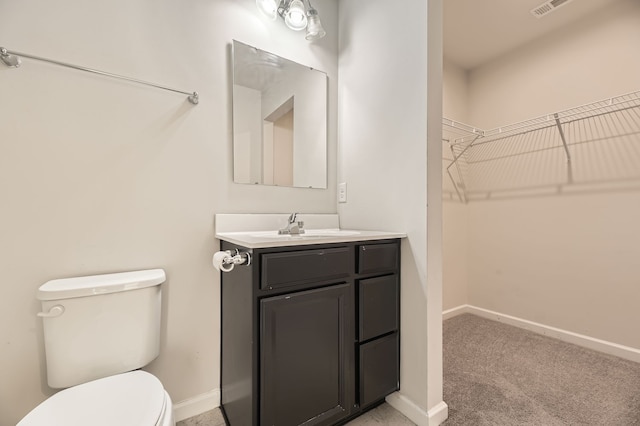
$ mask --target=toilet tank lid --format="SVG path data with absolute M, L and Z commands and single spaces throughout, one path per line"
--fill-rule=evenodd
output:
M 156 285 L 163 283 L 166 279 L 165 271 L 162 269 L 145 270 L 115 273 L 59 279 L 51 280 L 40 286 L 37 292 L 37 298 L 40 300 L 54 300 L 92 296 L 139 289 Z

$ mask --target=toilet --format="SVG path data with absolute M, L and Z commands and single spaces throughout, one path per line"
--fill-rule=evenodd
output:
M 38 405 L 16 425 L 19 426 L 175 426 L 172 401 L 159 379 L 147 372 L 138 369 L 148 364 L 160 354 L 161 285 L 166 279 L 164 269 L 146 270 L 52 280 L 38 288 L 37 297 L 42 303 L 42 311 L 37 315 L 42 318 L 48 383 L 51 388 L 65 388 Z

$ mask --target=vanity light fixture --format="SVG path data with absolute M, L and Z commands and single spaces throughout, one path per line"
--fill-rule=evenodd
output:
M 278 5 L 276 0 L 256 0 L 256 4 L 259 10 L 266 16 L 271 20 L 275 20 L 277 16 Z
M 300 31 L 306 29 L 306 34 L 305 38 L 310 41 L 317 40 L 325 36 L 326 32 L 322 26 L 317 10 L 311 5 L 310 0 L 256 0 L 256 5 L 261 12 L 271 20 L 276 20 L 277 16 L 281 17 L 289 28 L 296 31 Z M 305 1 L 308 6 L 305 6 Z

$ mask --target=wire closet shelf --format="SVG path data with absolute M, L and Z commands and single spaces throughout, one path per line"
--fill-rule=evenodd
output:
M 448 119 L 443 118 L 443 170 L 444 175 L 443 198 L 464 202 L 486 199 L 605 190 L 640 187 L 640 90 L 623 95 L 486 131 Z

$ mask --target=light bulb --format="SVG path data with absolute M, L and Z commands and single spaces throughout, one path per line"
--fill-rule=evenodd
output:
M 307 25 L 307 18 L 304 6 L 301 0 L 292 0 L 285 14 L 285 22 L 288 27 L 293 30 L 299 31 L 305 29 Z
M 271 20 L 275 20 L 277 16 L 277 8 L 278 6 L 276 0 L 256 0 L 256 5 L 261 12 Z
M 317 12 L 315 9 L 311 8 L 307 13 L 308 19 L 308 23 L 307 30 L 305 38 L 311 41 L 317 40 L 322 38 L 326 35 L 326 31 L 323 28 Z

